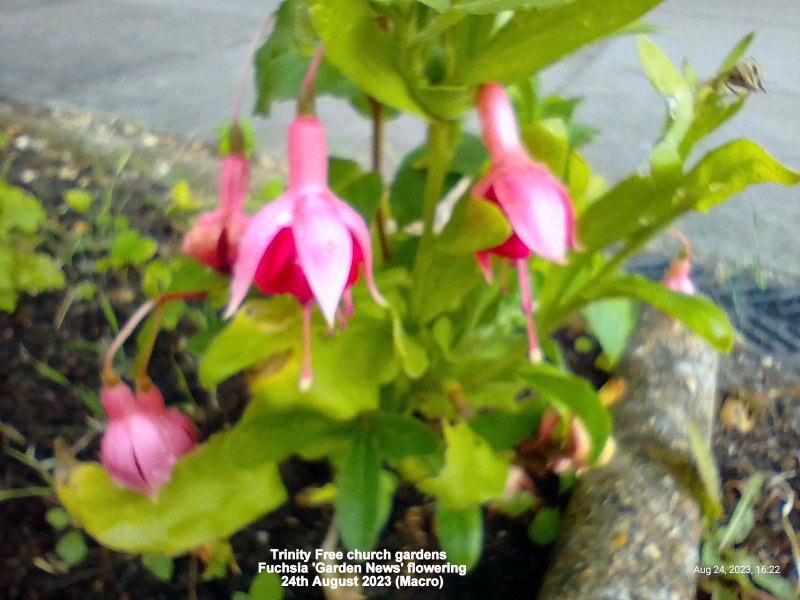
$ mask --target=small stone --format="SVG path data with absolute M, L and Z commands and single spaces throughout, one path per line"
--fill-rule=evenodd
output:
M 771 368 L 774 364 L 774 359 L 771 355 L 767 355 L 763 357 L 762 356 L 761 363 L 762 367 L 767 368 Z
M 37 171 L 30 169 L 24 169 L 20 174 L 20 181 L 25 184 L 28 184 L 35 180 L 37 176 Z
M 619 531 L 614 534 L 612 541 L 612 547 L 614 550 L 618 550 L 623 547 L 628 543 L 629 539 L 628 535 L 624 532 Z
M 159 139 L 158 137 L 152 134 L 145 134 L 142 139 L 142 145 L 146 148 L 150 148 L 154 147 L 158 145 Z
M 646 555 L 654 561 L 661 559 L 662 554 L 658 547 L 654 543 L 650 543 L 645 546 L 644 551 Z
M 30 137 L 26 135 L 18 136 L 14 141 L 14 147 L 18 150 L 23 151 L 28 149 L 30 145 Z
M 78 175 L 78 171 L 74 168 L 68 165 L 64 165 L 58 170 L 58 175 L 59 179 L 66 180 L 72 180 L 76 179 Z

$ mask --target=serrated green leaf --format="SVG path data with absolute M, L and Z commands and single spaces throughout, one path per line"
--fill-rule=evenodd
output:
M 40 201 L 23 190 L 0 180 L 0 231 L 17 231 L 22 233 L 31 234 L 35 233 L 45 219 L 46 215 Z
M 755 32 L 753 31 L 744 36 L 734 47 L 725 59 L 718 70 L 718 74 L 724 74 L 731 70 L 739 61 L 744 55 L 751 44 L 755 36 Z
M 154 256 L 158 248 L 157 243 L 152 239 L 142 235 L 137 231 L 129 229 L 120 233 L 115 237 L 110 249 L 109 260 L 109 266 L 116 268 L 122 268 L 128 266 L 139 266 L 145 263 Z
M 470 254 L 500 245 L 511 235 L 511 227 L 508 221 L 498 206 L 489 202 L 464 196 L 458 203 L 448 224 L 437 241 L 437 247 L 445 254 Z
M 435 523 L 435 531 L 441 547 L 446 552 L 448 563 L 460 565 L 465 565 L 469 571 L 477 564 L 482 552 L 484 532 L 482 511 L 480 506 L 476 505 L 458 509 L 450 508 L 439 503 L 436 508 Z
M 543 163 L 559 178 L 564 177 L 570 151 L 569 136 L 565 121 L 560 118 L 549 118 L 532 122 L 524 127 L 521 132 L 523 141 L 533 158 Z
M 70 471 L 67 481 L 58 481 L 56 488 L 61 502 L 86 531 L 105 546 L 120 551 L 139 553 L 157 553 L 174 556 L 229 536 L 242 527 L 281 505 L 288 498 L 275 463 L 265 463 L 256 468 L 241 469 L 230 463 L 224 450 L 227 438 L 233 433 L 228 431 L 213 436 L 204 444 L 178 461 L 170 482 L 162 488 L 156 501 L 138 493 L 117 487 L 98 463 L 81 463 Z
M 444 313 L 460 307 L 466 295 L 482 282 L 474 257 L 465 255 L 447 255 L 433 249 L 420 259 L 419 275 L 412 297 L 412 314 L 416 315 L 422 325 L 427 323 Z
M 502 450 L 509 449 L 522 440 L 535 434 L 539 424 L 543 407 L 542 405 L 528 403 L 518 411 L 488 411 L 482 413 L 470 420 L 470 427 L 488 442 L 494 450 Z
M 441 506 L 453 509 L 466 509 L 500 495 L 503 491 L 509 465 L 497 455 L 483 438 L 472 431 L 468 424 L 462 422 L 454 425 L 445 423 L 443 427 L 445 443 L 445 463 L 439 474 L 434 478 L 428 478 L 418 483 L 420 489 L 437 497 Z
M 43 292 L 63 288 L 65 284 L 64 275 L 58 262 L 50 256 L 40 253 L 17 254 L 15 268 L 15 289 L 34 295 Z
M 567 5 L 577 0 L 453 0 L 451 8 L 454 11 L 462 12 L 470 14 L 493 14 L 504 11 L 542 10 Z

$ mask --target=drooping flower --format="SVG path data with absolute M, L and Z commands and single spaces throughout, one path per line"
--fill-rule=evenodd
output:
M 248 160 L 243 154 L 243 142 L 233 143 L 241 137 L 238 125 L 231 127 L 231 142 L 232 153 L 227 155 L 222 162 L 219 179 L 219 206 L 214 210 L 201 214 L 193 226 L 184 236 L 182 247 L 183 252 L 222 273 L 229 274 L 236 259 L 240 238 L 250 222 L 250 218 L 243 209 L 249 185 L 250 168 Z
M 121 486 L 155 497 L 162 486 L 170 480 L 173 469 L 179 457 L 191 451 L 196 445 L 195 430 L 190 420 L 176 409 L 166 409 L 160 391 L 153 386 L 140 391 L 136 396 L 127 384 L 120 382 L 104 387 L 101 392 L 101 401 L 109 416 L 109 423 L 101 439 L 100 457 L 102 463 L 114 482 Z
M 682 234 L 676 231 L 671 232 L 683 243 L 683 249 L 676 259 L 671 262 L 661 281 L 663 285 L 672 290 L 689 295 L 695 295 L 696 289 L 690 277 L 691 267 L 691 246 L 687 238 Z
M 357 281 L 361 264 L 368 288 L 376 303 L 385 304 L 372 279 L 372 257 L 369 231 L 362 217 L 329 189 L 327 179 L 328 160 L 325 133 L 321 124 L 313 115 L 300 115 L 290 124 L 288 136 L 289 186 L 283 195 L 263 208 L 256 214 L 241 240 L 238 257 L 233 269 L 230 298 L 225 314 L 226 318 L 234 314 L 246 295 L 253 280 L 264 294 L 290 294 L 297 298 L 303 309 L 304 337 L 304 360 L 300 383 L 303 390 L 311 385 L 310 331 L 313 303 L 317 303 L 329 327 L 333 329 L 338 306 L 345 292 Z
M 567 191 L 549 171 L 530 157 L 523 145 L 511 103 L 502 86 L 491 82 L 481 88 L 478 95 L 478 106 L 482 137 L 491 157 L 491 165 L 487 174 L 473 187 L 471 195 L 497 205 L 508 220 L 512 230 L 511 235 L 500 245 L 477 252 L 476 259 L 488 282 L 492 281 L 491 254 L 514 261 L 518 271 L 522 306 L 526 319 L 529 341 L 529 355 L 534 362 L 540 360 L 541 354 L 533 323 L 531 289 L 527 260 L 533 254 L 558 263 L 564 263 L 568 249 L 577 247 L 573 209 Z

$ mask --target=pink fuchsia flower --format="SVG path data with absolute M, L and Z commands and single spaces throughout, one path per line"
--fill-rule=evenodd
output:
M 362 217 L 329 189 L 327 179 L 327 146 L 323 126 L 313 115 L 300 115 L 290 124 L 288 136 L 289 186 L 282 196 L 259 211 L 241 239 L 238 258 L 234 266 L 230 298 L 224 317 L 230 317 L 240 306 L 253 280 L 264 294 L 289 294 L 297 298 L 303 309 L 304 337 L 304 358 L 300 384 L 306 390 L 311 384 L 310 332 L 313 303 L 317 303 L 329 327 L 333 329 L 338 307 L 344 295 L 346 308 L 350 309 L 348 290 L 356 282 L 361 265 L 370 294 L 381 306 L 386 303 L 375 286 L 372 276 L 372 258 L 369 231 Z
M 473 196 L 497 205 L 508 220 L 512 230 L 511 236 L 500 245 L 477 252 L 476 259 L 488 282 L 492 281 L 491 254 L 516 262 L 523 310 L 525 314 L 529 341 L 529 355 L 534 363 L 542 358 L 533 322 L 531 288 L 527 260 L 533 253 L 553 262 L 564 263 L 568 249 L 577 247 L 573 209 L 567 191 L 544 166 L 532 160 L 523 145 L 511 102 L 501 85 L 491 82 L 481 88 L 478 95 L 478 107 L 482 136 L 491 158 L 491 165 L 488 172 L 472 189 Z
M 219 179 L 219 204 L 217 209 L 201 214 L 194 225 L 185 235 L 182 246 L 183 252 L 222 273 L 230 273 L 237 256 L 239 241 L 251 218 L 244 213 L 243 208 L 249 185 L 249 175 L 250 169 L 248 161 L 242 154 L 235 151 L 223 159 Z
M 121 486 L 155 497 L 162 486 L 170 480 L 173 469 L 179 457 L 191 451 L 196 445 L 195 431 L 190 419 L 175 409 L 166 409 L 160 392 L 154 387 L 140 391 L 135 397 L 129 385 L 120 382 L 103 388 L 101 392 L 101 401 L 109 416 L 109 423 L 101 439 L 100 460 L 114 482 Z
M 679 255 L 669 266 L 664 276 L 661 281 L 663 285 L 672 290 L 689 295 L 694 295 L 696 291 L 695 287 L 690 277 L 691 267 L 691 246 L 687 238 L 682 234 L 676 231 L 671 232 L 683 243 L 683 249 Z

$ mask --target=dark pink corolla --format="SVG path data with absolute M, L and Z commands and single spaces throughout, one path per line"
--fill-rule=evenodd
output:
M 191 451 L 196 445 L 195 428 L 186 416 L 174 408 L 166 409 L 161 392 L 151 384 L 135 395 L 128 385 L 120 382 L 104 387 L 101 392 L 101 401 L 109 416 L 109 423 L 102 437 L 100 455 L 102 463 L 114 482 L 121 486 L 155 497 L 162 486 L 170 480 L 173 469 L 179 457 Z
M 237 256 L 239 241 L 244 231 L 249 224 L 250 218 L 243 209 L 249 185 L 249 163 L 242 154 L 232 153 L 224 158 L 221 167 L 219 181 L 219 204 L 217 209 L 200 215 L 194 225 L 184 236 L 182 247 L 183 252 L 222 273 L 230 273 Z
M 562 184 L 542 165 L 532 160 L 523 145 L 511 102 L 500 84 L 490 83 L 481 88 L 478 95 L 478 107 L 483 141 L 491 156 L 491 165 L 488 172 L 472 189 L 473 196 L 496 204 L 508 220 L 512 230 L 511 236 L 500 245 L 477 252 L 476 258 L 488 282 L 492 280 L 491 254 L 516 262 L 518 272 L 522 306 L 526 319 L 529 341 L 529 353 L 532 360 L 539 361 L 541 354 L 533 323 L 531 288 L 527 259 L 533 254 L 558 263 L 564 262 L 568 250 L 576 247 L 574 214 L 569 196 Z
M 385 303 L 375 286 L 372 276 L 372 257 L 369 231 L 362 217 L 346 203 L 335 196 L 328 186 L 327 175 L 328 156 L 324 128 L 313 115 L 300 115 L 290 124 L 288 136 L 289 186 L 283 195 L 260 210 L 242 237 L 231 283 L 231 293 L 225 316 L 230 317 L 240 306 L 253 280 L 264 294 L 289 294 L 297 298 L 303 308 L 304 324 L 304 359 L 300 385 L 305 390 L 311 385 L 310 330 L 313 302 L 317 303 L 330 328 L 334 327 L 337 310 L 342 299 L 349 305 L 348 290 L 357 280 L 361 265 L 370 294 L 380 305 Z

